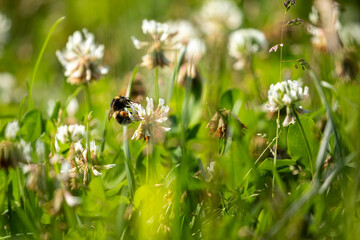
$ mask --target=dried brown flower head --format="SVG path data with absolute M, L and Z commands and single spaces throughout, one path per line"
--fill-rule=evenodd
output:
M 21 150 L 16 144 L 10 141 L 3 140 L 0 144 L 0 169 L 4 169 L 7 170 L 10 168 L 16 168 L 18 162 L 24 162 L 24 157 Z
M 243 133 L 243 130 L 247 128 L 240 120 L 236 115 L 232 114 L 231 110 L 228 110 L 224 108 L 218 110 L 211 119 L 209 123 L 207 124 L 207 128 L 209 128 L 209 135 L 211 135 L 219 137 L 219 139 L 224 139 L 228 137 L 228 127 L 230 123 L 231 120 L 235 120 L 236 125 L 239 127 L 241 132 Z

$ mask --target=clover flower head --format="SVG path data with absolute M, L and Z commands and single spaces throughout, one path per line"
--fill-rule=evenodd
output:
M 100 63 L 103 57 L 104 53 L 104 45 L 99 45 L 95 44 L 95 39 L 94 34 L 88 32 L 87 29 L 83 29 L 82 32 L 78 31 L 74 32 L 74 34 L 69 37 L 66 47 L 62 52 L 58 50 L 56 53 L 58 59 L 65 69 L 65 76 L 68 77 L 67 80 L 70 84 L 75 84 L 88 83 L 94 80 L 98 80 L 100 78 L 108 72 L 108 68 L 101 65 Z
M 201 27 L 205 34 L 210 35 L 219 34 L 223 33 L 225 29 L 236 29 L 241 25 L 242 21 L 243 14 L 237 6 L 235 2 L 228 0 L 212 0 L 206 2 L 201 9 L 198 17 L 198 21 Z
M 199 32 L 191 22 L 187 20 L 179 20 L 175 21 L 171 21 L 167 23 L 171 32 L 177 34 L 171 39 L 174 44 L 178 44 L 180 46 L 179 47 L 187 45 L 191 39 L 200 37 L 199 36 Z
M 165 131 L 169 131 L 171 129 L 166 127 L 162 126 L 164 122 L 168 119 L 169 106 L 165 106 L 164 100 L 160 98 L 158 106 L 155 110 L 154 107 L 154 103 L 152 98 L 146 97 L 147 103 L 146 109 L 139 105 L 136 106 L 137 110 L 137 114 L 133 116 L 135 116 L 136 120 L 140 121 L 139 127 L 135 132 L 132 139 L 140 139 L 147 140 L 151 137 L 157 137 Z
M 268 92 L 268 98 L 269 102 L 266 106 L 270 112 L 274 112 L 280 110 L 284 107 L 288 108 L 287 109 L 287 115 L 284 122 L 283 121 L 283 126 L 287 126 L 290 124 L 295 122 L 295 117 L 292 112 L 292 108 L 302 113 L 306 112 L 302 108 L 297 106 L 296 103 L 302 100 L 308 96 L 309 89 L 306 85 L 303 89 L 301 82 L 294 80 L 288 80 L 286 81 L 278 82 L 276 85 L 272 84 Z
M 202 40 L 198 38 L 192 38 L 188 43 L 186 49 L 185 57 L 181 65 L 179 72 L 179 80 L 181 84 L 185 84 L 187 76 L 191 78 L 193 83 L 197 81 L 201 81 L 201 79 L 197 66 L 198 63 L 206 52 L 206 46 L 203 40 Z
M 85 135 L 85 126 L 76 124 L 72 125 L 65 125 L 58 127 L 57 132 L 55 136 L 55 147 L 58 152 L 60 149 L 58 142 L 59 141 L 63 144 L 68 143 L 77 142 L 81 140 Z
M 16 137 L 20 129 L 19 124 L 17 120 L 15 120 L 13 121 L 8 123 L 5 129 L 5 136 L 7 140 L 14 140 Z
M 150 41 L 141 41 L 134 37 L 131 38 L 136 49 L 141 49 L 145 47 L 149 47 L 148 48 L 147 54 L 142 57 L 142 61 L 141 66 L 148 67 L 146 68 L 152 69 L 158 66 L 163 67 L 170 64 L 170 61 L 165 57 L 163 53 L 165 49 L 171 49 L 172 45 L 170 42 L 171 38 L 177 33 L 170 33 L 169 26 L 165 23 L 156 22 L 155 20 L 150 20 L 144 19 L 142 23 L 142 30 L 145 35 L 150 35 L 152 40 Z
M 238 61 L 234 64 L 234 68 L 239 70 L 243 68 L 245 63 L 245 59 L 248 55 L 256 53 L 267 48 L 268 43 L 264 34 L 260 31 L 256 29 L 248 28 L 250 29 L 244 29 L 238 30 L 230 34 L 229 40 L 228 51 L 230 56 L 234 57 Z
M 191 62 L 198 62 L 206 52 L 206 46 L 203 40 L 202 40 L 198 38 L 194 38 L 190 39 L 187 45 L 186 52 L 186 59 Z

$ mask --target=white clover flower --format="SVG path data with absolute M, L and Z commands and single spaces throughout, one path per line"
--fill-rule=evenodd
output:
M 151 42 L 145 41 L 141 41 L 133 36 L 131 38 L 136 49 L 141 49 L 145 47 L 149 47 L 147 54 L 142 57 L 142 61 L 141 65 L 150 69 L 154 68 L 158 66 L 163 67 L 170 64 L 168 59 L 164 55 L 164 50 L 172 49 L 172 45 L 170 41 L 176 34 L 169 31 L 169 26 L 165 23 L 156 22 L 155 20 L 150 20 L 144 19 L 142 23 L 142 30 L 145 35 L 150 35 L 152 40 Z
M 267 48 L 268 43 L 264 34 L 260 31 L 255 29 L 250 28 L 248 29 L 244 29 L 238 30 L 230 34 L 229 40 L 228 51 L 230 56 L 234 57 L 237 61 L 234 65 L 235 69 L 239 70 L 243 68 L 246 60 L 246 56 L 256 53 Z
M 57 132 L 55 136 L 55 147 L 58 152 L 60 149 L 58 142 L 59 141 L 63 144 L 67 143 L 76 142 L 80 141 L 85 135 L 85 126 L 81 125 L 73 124 L 75 125 L 65 125 L 58 127 Z
M 188 43 L 186 49 L 185 57 L 180 69 L 179 74 L 180 83 L 186 81 L 186 77 L 191 77 L 189 78 L 195 79 L 196 78 L 198 74 L 197 65 L 205 53 L 206 51 L 206 46 L 203 40 L 202 40 L 198 38 L 192 38 Z
M 186 52 L 186 59 L 190 62 L 198 62 L 206 52 L 206 46 L 203 40 L 202 40 L 198 38 L 194 38 L 190 39 L 187 45 Z
M 79 141 L 74 144 L 74 149 L 76 153 L 82 153 L 84 149 L 83 148 L 81 141 Z
M 287 115 L 284 122 L 283 121 L 283 126 L 287 126 L 290 124 L 295 122 L 295 117 L 292 113 L 293 108 L 301 113 L 305 113 L 301 106 L 300 107 L 296 106 L 296 103 L 309 96 L 308 95 L 309 88 L 306 86 L 302 89 L 302 85 L 299 81 L 293 80 L 294 81 L 288 80 L 286 81 L 278 82 L 276 85 L 272 84 L 268 93 L 268 98 L 269 102 L 266 106 L 270 112 L 274 112 L 280 110 L 286 106 L 287 108 Z
M 12 74 L 4 72 L 5 73 L 0 73 L 0 101 L 5 104 L 6 104 L 10 103 L 15 95 L 14 93 L 14 89 L 16 84 L 16 80 L 14 76 Z
M 92 81 L 100 78 L 108 72 L 108 68 L 101 65 L 100 62 L 102 60 L 104 53 L 104 45 L 99 45 L 95 44 L 95 39 L 94 34 L 88 32 L 87 29 L 82 29 L 82 35 L 80 31 L 76 31 L 73 35 L 69 37 L 66 47 L 62 52 L 58 50 L 56 54 L 60 62 L 65 69 L 65 76 L 68 77 L 67 81 L 72 84 L 88 83 Z
M 167 118 L 169 110 L 169 106 L 164 106 L 164 100 L 160 98 L 158 106 L 155 110 L 153 100 L 154 99 L 146 97 L 147 103 L 146 109 L 138 105 L 136 107 L 138 111 L 136 115 L 132 115 L 141 123 L 138 128 L 133 135 L 132 139 L 140 139 L 147 140 L 151 137 L 158 138 L 156 137 L 161 137 L 164 131 L 168 131 L 171 129 L 161 125 L 169 118 Z
M 199 32 L 191 22 L 187 20 L 179 20 L 175 21 L 171 21 L 167 23 L 171 32 L 177 34 L 171 39 L 174 44 L 178 44 L 180 48 L 180 46 L 187 45 L 191 39 L 200 37 L 199 36 Z
M 6 16 L 1 13 L 0 14 L 0 56 L 2 53 L 3 47 L 7 41 L 9 36 L 9 32 L 11 27 L 11 20 L 6 17 Z
M 10 140 L 14 140 L 16 137 L 20 129 L 19 124 L 17 120 L 15 120 L 13 121 L 8 123 L 5 129 L 5 135 L 6 139 Z
M 242 24 L 242 20 L 243 14 L 237 6 L 235 2 L 228 0 L 212 0 L 206 2 L 203 6 L 200 11 L 197 19 L 201 30 L 206 34 L 210 36 L 214 37 L 219 34 L 223 34 L 225 29 L 230 29 L 232 30 L 238 28 Z

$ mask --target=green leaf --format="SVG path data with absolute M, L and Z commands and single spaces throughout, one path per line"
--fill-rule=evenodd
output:
M 36 140 L 41 135 L 43 130 L 41 112 L 37 110 L 34 110 L 29 112 L 25 115 L 21 125 L 21 129 L 20 130 L 21 136 L 25 141 L 32 142 Z
M 186 140 L 190 140 L 196 138 L 196 136 L 200 128 L 201 124 L 202 123 L 199 123 L 197 124 L 193 127 L 191 129 L 187 129 L 186 134 Z
M 57 120 L 60 108 L 61 105 L 59 101 L 57 101 L 53 109 L 50 119 L 54 119 L 55 121 Z
M 311 157 L 311 163 L 313 167 L 314 165 L 319 148 L 320 144 L 320 140 L 322 139 L 322 134 L 320 130 L 316 125 L 313 120 L 307 117 L 300 118 L 301 124 L 304 130 L 305 136 L 302 134 L 299 123 L 297 122 L 289 127 L 287 139 L 288 146 L 288 150 L 289 154 L 293 160 L 299 161 L 307 167 L 310 168 L 309 161 L 309 154 Z M 304 136 L 306 138 L 307 144 L 305 141 Z M 310 149 L 307 149 L 307 145 L 308 145 Z
M 233 109 L 233 107 L 235 103 L 240 97 L 240 91 L 237 89 L 231 89 L 233 90 L 229 90 L 222 94 L 220 102 L 220 106 L 221 108 L 225 108 L 229 110 Z
M 279 172 L 290 172 L 289 166 L 294 165 L 296 165 L 296 160 L 290 159 L 278 159 L 276 164 L 278 173 Z M 267 158 L 260 164 L 259 169 L 259 170 L 264 171 L 272 171 L 273 169 L 273 158 Z

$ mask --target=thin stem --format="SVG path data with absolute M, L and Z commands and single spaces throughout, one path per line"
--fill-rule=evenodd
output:
M 279 65 L 280 75 L 279 73 L 280 77 L 280 83 L 282 80 L 282 65 L 283 49 L 283 40 L 284 24 L 286 15 L 286 11 L 285 10 L 283 17 L 281 32 L 281 36 L 280 49 L 280 67 Z
M 298 123 L 298 125 L 300 129 L 304 142 L 305 141 L 307 153 L 309 161 L 310 168 L 312 173 L 314 173 L 313 168 L 313 163 L 311 155 L 310 147 L 306 137 L 305 132 L 302 125 L 299 117 L 296 111 L 293 106 L 292 111 L 295 116 Z
M 277 164 L 277 156 L 278 140 L 279 136 L 280 120 L 280 110 L 278 110 L 278 114 L 276 122 L 276 135 L 274 155 L 273 173 L 273 179 L 272 183 L 273 193 L 274 193 L 275 182 L 275 178 L 277 175 L 276 162 Z
M 146 184 L 149 184 L 150 174 L 150 152 L 149 154 L 150 148 L 150 143 L 147 143 L 147 147 L 146 160 Z
M 271 146 L 272 144 L 277 138 L 276 137 L 272 139 L 272 140 L 268 145 L 259 156 L 254 163 L 254 166 L 249 169 L 249 170 L 244 177 L 242 181 L 244 181 L 253 169 L 254 167 L 261 158 L 265 153 Z
M 155 101 L 157 102 L 159 98 L 159 73 L 158 67 L 155 67 L 155 78 L 154 89 Z
M 92 111 L 92 107 L 90 93 L 88 84 L 85 83 L 84 86 L 85 92 L 86 108 L 87 114 Z

